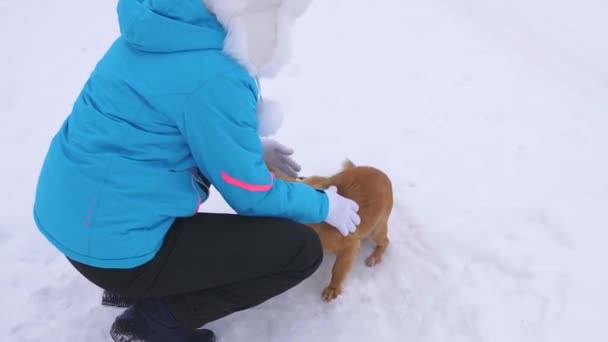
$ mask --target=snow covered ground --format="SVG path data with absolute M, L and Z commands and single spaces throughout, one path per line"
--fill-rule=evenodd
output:
M 279 138 L 294 147 L 306 174 L 335 172 L 344 158 L 383 168 L 393 179 L 397 204 L 389 226 L 390 245 L 383 264 L 369 270 L 362 261 L 372 248 L 366 244 L 347 282 L 342 298 L 327 305 L 320 300 L 320 291 L 327 282 L 333 257 L 329 256 L 315 275 L 291 291 L 258 307 L 211 324 L 223 341 L 296 342 L 322 341 L 445 342 L 608 341 L 608 275 L 605 264 L 608 257 L 608 44 L 608 3 L 602 0 L 504 0 L 336 0 L 316 1 L 297 26 L 293 62 L 277 80 L 263 82 L 264 95 L 284 102 L 287 117 Z M 100 290 L 86 282 L 37 232 L 31 214 L 35 180 L 49 141 L 63 120 L 92 67 L 116 35 L 115 0 L 0 1 L 0 155 L 2 162 L 0 182 L 0 341 L 109 341 L 108 328 L 119 310 L 100 307 Z M 216 193 L 205 210 L 231 211 Z

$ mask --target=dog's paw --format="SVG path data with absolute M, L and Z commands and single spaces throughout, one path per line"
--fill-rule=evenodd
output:
M 378 257 L 374 255 L 370 255 L 366 260 L 366 264 L 368 267 L 372 267 L 378 264 L 382 261 L 381 257 Z
M 328 302 L 335 299 L 342 293 L 341 289 L 336 287 L 328 286 L 323 290 L 322 294 L 322 298 L 327 302 Z

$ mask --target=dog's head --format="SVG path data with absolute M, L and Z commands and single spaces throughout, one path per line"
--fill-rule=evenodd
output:
M 268 169 L 278 178 L 290 182 L 300 182 L 308 185 L 315 188 L 321 189 L 325 189 L 331 186 L 329 177 L 316 176 L 316 175 L 306 177 L 302 176 L 296 178 L 285 175 L 279 172 L 268 165 L 267 164 Z M 344 171 L 356 167 L 354 163 L 351 160 L 347 159 L 342 164 L 342 171 Z
M 314 176 L 302 177 L 298 177 L 298 181 L 302 182 L 315 188 L 325 189 L 331 186 L 331 177 L 325 177 L 313 175 Z M 343 163 L 341 172 L 354 168 L 355 164 L 351 160 L 347 159 Z M 334 176 L 338 175 L 339 173 L 335 175 Z

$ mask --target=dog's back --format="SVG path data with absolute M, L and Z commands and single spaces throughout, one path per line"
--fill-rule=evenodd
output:
M 342 171 L 328 178 L 322 177 L 310 177 L 303 180 L 307 184 L 317 187 L 326 188 L 330 186 L 336 186 L 339 194 L 355 201 L 359 206 L 359 214 L 361 222 L 353 236 L 343 237 L 333 228 L 324 223 L 312 226 L 318 233 L 322 234 L 325 240 L 331 241 L 345 239 L 362 239 L 369 236 L 381 225 L 385 223 L 392 209 L 393 203 L 393 193 L 391 181 L 387 175 L 377 168 L 366 166 L 356 166 L 352 162 L 347 160 L 343 165 Z M 327 248 L 332 251 L 335 248 Z

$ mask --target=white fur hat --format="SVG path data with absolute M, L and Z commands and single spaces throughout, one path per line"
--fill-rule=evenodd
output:
M 224 45 L 224 51 L 242 64 L 253 77 L 273 76 L 289 57 L 290 43 L 290 32 L 292 24 L 306 9 L 311 0 L 203 0 L 204 4 L 218 19 L 227 32 L 227 36 Z

